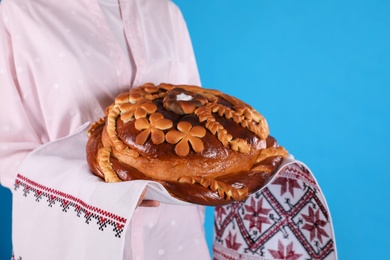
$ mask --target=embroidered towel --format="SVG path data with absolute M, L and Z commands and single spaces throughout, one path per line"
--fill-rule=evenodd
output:
M 332 221 L 325 198 L 310 169 L 303 163 L 295 159 L 290 155 L 282 164 L 273 180 L 263 189 L 253 194 L 244 201 L 235 203 L 221 207 L 216 207 L 215 212 L 214 244 L 213 248 L 214 260 L 220 260 L 244 259 L 251 260 L 286 259 L 310 259 L 333 260 L 337 259 L 337 253 Z
M 122 259 L 124 248 L 124 231 L 129 223 L 143 189 L 147 188 L 146 199 L 155 199 L 165 203 L 184 205 L 189 204 L 171 197 L 167 191 L 158 183 L 147 181 L 136 181 L 107 184 L 90 172 L 85 157 L 85 147 L 87 140 L 86 129 L 87 123 L 74 134 L 65 138 L 46 144 L 29 154 L 19 168 L 13 191 L 13 241 L 14 259 L 32 260 L 41 259 Z

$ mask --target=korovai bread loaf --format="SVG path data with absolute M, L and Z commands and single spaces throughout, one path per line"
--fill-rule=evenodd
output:
M 162 184 L 171 195 L 181 200 L 197 204 L 216 206 L 242 200 L 266 185 L 288 153 L 269 133 L 269 129 L 265 118 L 249 105 L 234 97 L 217 90 L 203 88 L 196 86 L 164 84 L 156 85 L 149 83 L 118 95 L 110 106 L 106 108 L 105 116 L 92 124 L 88 131 L 89 138 L 86 149 L 88 165 L 93 173 L 108 182 L 130 181 L 139 179 L 156 181 Z

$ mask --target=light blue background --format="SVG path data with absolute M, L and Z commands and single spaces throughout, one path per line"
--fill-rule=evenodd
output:
M 296 157 L 304 162 L 312 169 L 326 196 L 333 219 L 340 259 L 388 259 L 388 250 L 390 229 L 388 224 L 389 218 L 386 208 L 389 204 L 390 195 L 389 188 L 388 156 L 390 117 L 390 106 L 388 100 L 390 96 L 390 1 L 381 0 L 328 0 L 285 1 L 255 0 L 175 0 L 185 16 L 192 38 L 204 87 L 218 89 L 240 98 L 253 106 L 266 116 L 273 136 Z M 0 187 L 0 259 L 10 259 L 10 192 Z M 212 242 L 212 208 L 208 208 L 206 226 L 208 241 Z
M 388 223 L 390 219 L 387 213 L 390 196 L 389 188 L 390 176 L 388 164 L 390 114 L 390 1 L 368 0 L 317 0 L 295 1 L 247 0 L 176 0 L 186 19 L 191 34 L 204 87 L 220 89 L 242 99 L 253 106 L 266 116 L 273 136 L 296 157 L 304 162 L 312 169 L 326 196 L 334 222 L 339 259 L 388 259 L 390 229 Z M 207 229 L 213 229 L 208 218 Z

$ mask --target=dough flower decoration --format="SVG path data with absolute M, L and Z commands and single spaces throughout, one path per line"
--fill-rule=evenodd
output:
M 162 144 L 165 140 L 165 135 L 163 131 L 168 129 L 173 126 L 173 122 L 169 119 L 165 119 L 161 113 L 154 113 L 148 118 L 150 119 L 144 118 L 140 118 L 135 121 L 135 128 L 141 132 L 136 137 L 136 143 L 139 145 L 143 145 L 151 135 L 151 139 L 154 144 Z
M 143 99 L 153 100 L 157 98 L 162 98 L 165 96 L 166 92 L 164 91 L 160 91 L 161 89 L 150 83 L 149 84 L 145 84 L 143 88 L 136 88 L 131 91 L 128 97 L 129 102 L 134 104 Z
M 175 149 L 175 153 L 180 156 L 185 156 L 189 154 L 190 148 L 189 144 L 191 144 L 192 149 L 198 153 L 202 152 L 204 149 L 204 144 L 200 138 L 204 137 L 206 134 L 206 129 L 201 126 L 195 126 L 193 127 L 191 123 L 184 121 L 178 122 L 177 129 L 179 130 L 173 130 L 169 131 L 166 135 L 166 141 L 172 144 L 176 144 Z
M 119 108 L 121 112 L 121 118 L 124 123 L 126 123 L 134 119 L 144 118 L 149 114 L 156 112 L 157 108 L 155 104 L 150 101 L 146 99 L 144 99 L 139 101 L 135 104 L 127 103 L 121 104 L 120 103 Z

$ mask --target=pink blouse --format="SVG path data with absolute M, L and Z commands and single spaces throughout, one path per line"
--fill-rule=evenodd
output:
M 54 0 L 2 0 L 0 8 L 0 180 L 2 185 L 12 188 L 18 167 L 28 153 L 45 143 L 69 135 L 85 122 L 92 122 L 101 117 L 106 106 L 111 103 L 117 94 L 147 82 L 159 83 L 164 82 L 183 84 L 200 84 L 195 58 L 185 22 L 178 8 L 169 0 L 119 0 L 125 36 L 131 56 L 126 55 L 111 30 L 97 0 L 62 1 Z M 157 208 L 138 208 L 132 219 L 132 243 L 133 250 L 129 253 L 133 259 L 157 259 L 164 256 L 170 259 L 209 259 L 203 231 L 203 207 L 181 207 L 169 205 L 162 205 Z M 164 236 L 155 237 L 156 231 Z

